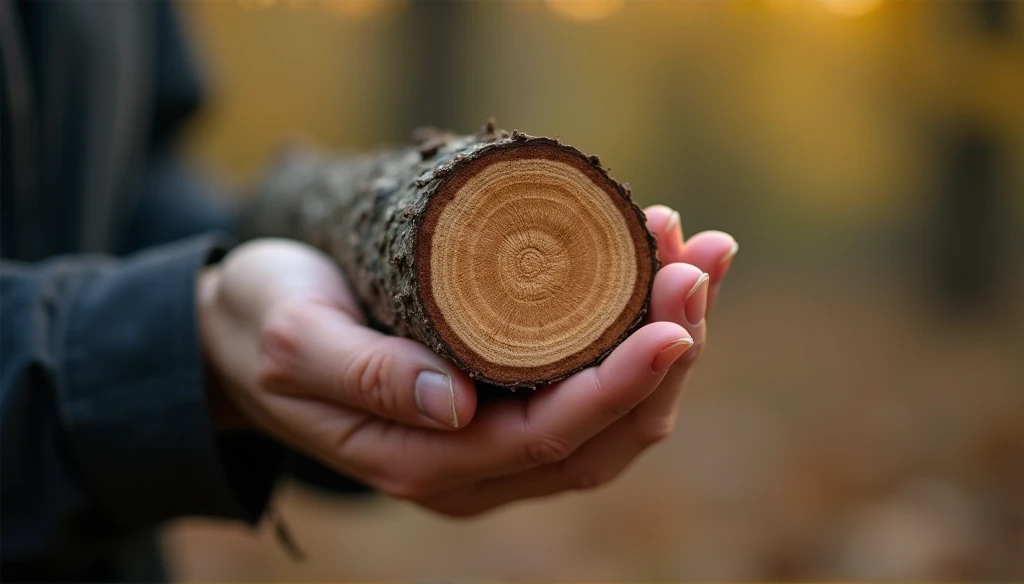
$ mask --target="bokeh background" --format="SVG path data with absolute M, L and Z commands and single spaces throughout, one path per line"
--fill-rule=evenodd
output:
M 712 322 L 712 341 L 683 401 L 677 432 L 613 484 L 596 492 L 522 504 L 470 521 L 452 521 L 382 498 L 340 500 L 290 484 L 273 501 L 309 559 L 293 564 L 275 542 L 272 530 L 189 520 L 172 526 L 166 537 L 175 577 L 192 580 L 498 580 L 1023 579 L 1024 557 L 1024 1 L 819 0 L 671 1 L 575 0 L 447 3 L 388 0 L 232 0 L 182 6 L 213 91 L 207 108 L 188 132 L 188 152 L 239 192 L 256 179 L 276 146 L 297 136 L 338 152 L 404 142 L 416 125 L 434 124 L 470 133 L 491 115 L 509 129 L 556 136 L 601 158 L 644 204 L 667 203 L 681 210 L 684 230 L 725 229 L 742 245 Z

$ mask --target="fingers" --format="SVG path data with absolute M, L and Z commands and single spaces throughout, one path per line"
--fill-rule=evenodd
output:
M 660 270 L 655 279 L 651 302 L 650 320 L 668 321 L 683 324 L 694 338 L 694 346 L 679 359 L 668 372 L 657 390 L 634 411 L 633 416 L 641 429 L 648 427 L 670 429 L 674 426 L 678 405 L 687 377 L 706 346 L 707 334 L 707 322 L 705 317 L 709 289 L 707 274 L 693 265 L 677 263 L 666 266 Z
M 473 441 L 474 452 L 461 455 L 460 460 L 474 466 L 484 463 L 488 466 L 482 476 L 502 475 L 565 459 L 583 443 L 632 410 L 655 390 L 669 368 L 692 344 L 692 339 L 685 329 L 675 323 L 651 323 L 633 334 L 612 353 L 599 367 L 586 369 L 562 382 L 543 389 L 529 399 L 518 415 L 495 425 L 501 442 L 489 444 L 479 441 Z
M 599 367 L 586 369 L 564 381 L 541 390 L 526 400 L 498 401 L 481 410 L 471 426 L 457 433 L 443 434 L 388 428 L 378 424 L 368 425 L 345 440 L 343 457 L 372 475 L 383 490 L 395 496 L 417 498 L 478 479 L 505 475 L 565 459 L 589 439 L 632 410 L 655 390 L 672 364 L 693 343 L 689 335 L 679 324 L 661 322 L 649 324 L 629 337 Z
M 708 276 L 695 266 L 677 263 L 666 266 L 656 275 L 651 303 L 651 319 L 661 324 L 684 324 L 697 343 L 676 360 L 655 390 L 627 415 L 622 416 L 566 458 L 510 475 L 482 480 L 461 488 L 439 494 L 422 501 L 424 505 L 442 513 L 458 516 L 474 515 L 515 500 L 547 496 L 568 490 L 591 488 L 604 484 L 616 477 L 648 447 L 666 438 L 674 428 L 677 405 L 685 380 L 695 361 L 691 356 L 703 343 L 706 327 L 702 312 L 707 300 Z M 548 408 L 548 404 L 537 403 L 535 406 Z
M 663 324 L 669 322 L 677 324 L 687 323 L 687 329 L 698 343 L 675 361 L 655 391 L 627 415 L 621 417 L 566 458 L 518 473 L 479 481 L 468 486 L 434 496 L 422 501 L 424 505 L 442 513 L 457 516 L 473 515 L 516 500 L 547 496 L 568 490 L 593 488 L 606 483 L 617 476 L 648 447 L 666 438 L 674 428 L 677 404 L 687 376 L 695 361 L 690 355 L 703 342 L 706 326 L 702 311 L 706 302 L 708 287 L 708 275 L 689 264 L 670 264 L 660 270 L 655 279 L 651 303 L 651 319 Z
M 696 328 L 703 325 L 709 279 L 708 274 L 692 264 L 674 263 L 665 266 L 659 270 L 655 277 L 651 298 L 648 317 L 651 322 L 663 321 L 676 323 L 686 327 L 691 334 L 695 332 L 691 327 Z
M 686 378 L 695 360 L 697 351 L 690 349 L 674 362 L 658 387 L 626 415 L 620 416 L 610 425 L 568 456 L 556 456 L 552 462 L 509 475 L 487 479 L 427 498 L 424 504 L 444 513 L 456 515 L 471 515 L 514 500 L 548 495 L 567 490 L 593 487 L 604 483 L 618 475 L 646 448 L 668 436 L 674 426 L 676 406 Z M 656 206 L 647 210 L 648 226 L 658 239 L 660 259 L 667 264 L 655 277 L 649 316 L 651 321 L 659 324 L 670 323 L 685 326 L 701 347 L 706 334 L 706 315 L 709 305 L 712 274 L 720 281 L 735 250 L 735 242 L 730 236 L 715 231 L 700 234 L 684 245 L 678 215 L 666 207 Z M 538 397 L 532 404 L 547 411 L 556 411 Z
M 678 262 L 683 248 L 683 238 L 680 217 L 678 212 L 664 205 L 655 205 L 644 209 L 647 220 L 647 227 L 655 236 L 657 243 L 659 260 L 664 264 Z
M 669 371 L 658 390 L 639 406 L 635 415 L 648 420 L 650 425 L 673 427 L 677 405 L 687 378 L 695 362 L 706 346 L 707 334 L 706 315 L 710 312 L 723 278 L 738 248 L 736 242 L 730 235 L 716 231 L 708 231 L 693 236 L 681 247 L 674 245 L 681 233 L 677 226 L 679 216 L 666 207 L 654 206 L 647 210 L 649 228 L 660 234 L 658 240 L 670 243 L 663 248 L 662 260 L 668 262 L 686 262 L 666 264 L 655 277 L 648 319 L 652 321 L 668 321 L 684 325 L 693 336 L 695 344 Z
M 632 410 L 655 390 L 667 371 L 694 343 L 687 330 L 675 323 L 661 322 L 647 325 L 632 335 L 609 356 L 599 367 L 587 369 L 562 382 L 541 390 L 528 402 L 524 423 L 542 433 L 560 434 L 574 448 Z
M 686 243 L 679 257 L 679 261 L 691 264 L 709 274 L 710 282 L 708 301 L 708 313 L 713 308 L 722 282 L 738 249 L 738 244 L 730 235 L 719 231 L 705 231 L 690 238 Z
M 515 500 L 547 496 L 568 490 L 591 488 L 604 484 L 617 476 L 648 447 L 666 438 L 674 427 L 677 404 L 687 376 L 705 339 L 706 331 L 705 315 L 709 288 L 709 275 L 696 266 L 682 263 L 671 263 L 659 270 L 654 282 L 649 317 L 653 322 L 670 322 L 682 325 L 692 334 L 696 345 L 675 362 L 657 389 L 628 415 L 619 419 L 564 460 L 507 476 L 483 480 L 469 487 L 441 494 L 424 501 L 425 505 L 443 513 L 460 516 L 476 514 Z M 679 228 L 668 212 L 656 209 L 648 214 L 649 225 L 654 229 L 662 228 L 667 236 Z M 719 238 L 702 237 L 694 255 L 699 261 L 705 256 L 714 257 Z M 672 241 L 671 237 L 664 237 L 658 241 Z M 682 258 L 685 251 L 680 249 L 678 257 Z
M 709 292 L 707 305 L 708 313 L 715 304 L 721 283 L 727 272 L 738 249 L 738 244 L 732 236 L 720 231 L 704 231 L 692 237 L 684 243 L 679 214 L 670 208 L 663 205 L 655 205 L 645 209 L 648 229 L 657 237 L 659 258 L 663 265 L 679 262 L 692 264 L 709 275 Z
M 729 234 L 719 231 L 709 230 L 694 235 L 686 242 L 684 250 L 678 258 L 678 261 L 692 264 L 713 275 L 722 273 L 722 268 L 729 267 L 726 263 L 731 260 L 738 248 L 734 238 Z
M 618 420 L 609 428 L 577 450 L 572 456 L 561 462 L 542 466 L 511 475 L 483 480 L 433 496 L 421 501 L 425 506 L 441 513 L 453 516 L 472 516 L 514 501 L 548 496 L 571 490 L 592 489 L 608 483 L 622 473 L 644 450 L 666 438 L 673 429 L 668 425 L 650 424 L 648 420 L 635 415 L 628 415 Z
M 284 304 L 272 312 L 264 327 L 260 381 L 272 391 L 315 397 L 403 424 L 441 430 L 452 430 L 469 424 L 476 406 L 476 394 L 471 380 L 454 366 L 419 343 L 406 339 L 385 335 L 356 323 L 331 307 L 303 301 Z

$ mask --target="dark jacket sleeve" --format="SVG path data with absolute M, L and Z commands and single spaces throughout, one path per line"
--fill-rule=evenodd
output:
M 217 188 L 217 184 L 172 151 L 165 151 L 155 155 L 148 164 L 139 186 L 137 200 L 125 228 L 119 235 L 118 252 L 124 254 L 208 232 L 235 233 L 238 210 L 238 205 Z
M 205 86 L 171 3 L 161 2 L 156 5 L 157 25 L 155 39 L 157 45 L 153 93 L 157 97 L 149 141 L 150 157 L 133 198 L 135 202 L 118 240 L 118 253 L 129 253 L 151 246 L 211 231 L 233 233 L 237 226 L 238 200 L 227 197 L 212 180 L 182 158 L 175 150 L 175 139 L 182 124 L 201 104 Z M 351 494 L 370 492 L 367 487 L 326 467 L 314 460 L 296 452 L 291 455 L 288 467 L 290 475 L 301 482 L 328 492 Z M 250 470 L 245 463 L 252 455 L 252 440 L 232 436 L 221 439 L 222 454 L 233 482 L 247 483 Z
M 4 261 L 0 270 L 0 437 L 3 560 L 37 556 L 56 549 L 85 549 L 150 528 L 175 517 L 198 514 L 255 521 L 265 507 L 282 458 L 278 448 L 264 439 L 236 440 L 228 446 L 233 462 L 221 460 L 225 450 L 211 427 L 204 391 L 204 363 L 195 325 L 194 285 L 197 272 L 223 249 L 217 239 L 206 235 L 159 247 L 117 261 L 104 258 L 57 258 L 33 266 Z M 230 465 L 245 464 L 245 480 L 231 483 Z

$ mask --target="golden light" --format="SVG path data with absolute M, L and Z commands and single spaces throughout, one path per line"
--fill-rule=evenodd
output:
M 821 5 L 829 11 L 839 16 L 854 17 L 865 15 L 875 10 L 882 4 L 883 0 L 818 0 Z
M 245 9 L 260 10 L 268 8 L 275 4 L 276 0 L 238 0 L 238 4 Z
M 771 10 L 782 13 L 794 13 L 799 11 L 804 8 L 805 0 L 764 0 L 764 4 Z
M 394 12 L 403 8 L 405 4 L 404 0 L 320 0 L 321 6 L 327 11 L 338 16 L 358 18 Z
M 552 12 L 571 20 L 583 22 L 593 22 L 607 18 L 622 10 L 625 4 L 625 0 L 546 0 L 546 4 Z

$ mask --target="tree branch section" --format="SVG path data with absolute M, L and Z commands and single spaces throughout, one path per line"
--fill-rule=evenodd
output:
M 379 329 L 419 340 L 459 366 L 474 379 L 507 388 L 534 388 L 563 378 L 601 360 L 643 322 L 658 263 L 654 238 L 646 228 L 644 214 L 632 201 L 628 187 L 613 180 L 598 159 L 553 139 L 499 131 L 490 123 L 476 136 L 456 136 L 436 131 L 419 132 L 419 145 L 369 156 L 329 157 L 304 153 L 286 156 L 258 188 L 245 215 L 243 230 L 246 237 L 281 236 L 305 241 L 333 257 L 348 279 L 360 303 Z

